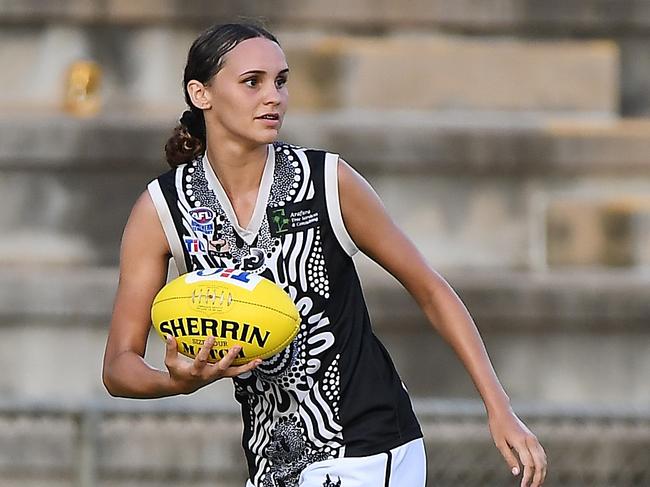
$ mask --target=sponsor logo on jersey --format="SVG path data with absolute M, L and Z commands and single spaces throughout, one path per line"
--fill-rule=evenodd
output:
M 204 269 L 191 273 L 186 274 L 186 282 L 191 283 L 202 281 L 217 281 L 228 282 L 252 291 L 263 278 L 250 272 L 232 268 L 211 268 L 209 269 Z
M 284 207 L 279 209 L 276 209 L 271 212 L 272 217 L 271 222 L 275 231 L 277 234 L 286 233 L 289 229 L 288 224 L 289 226 L 290 220 L 286 216 Z
M 190 237 L 184 237 L 184 242 L 186 250 L 189 254 L 195 255 L 200 254 L 205 254 L 207 251 L 205 244 L 201 239 Z
M 308 201 L 304 203 L 298 203 L 280 208 L 269 208 L 267 211 L 267 217 L 269 224 L 270 231 L 273 236 L 280 236 L 289 233 L 294 233 L 318 226 L 320 222 L 320 215 L 318 211 L 308 206 L 312 203 Z
M 230 247 L 227 241 L 223 239 L 216 240 L 212 240 L 208 241 L 208 254 L 213 255 L 220 257 L 225 257 L 230 258 L 231 256 Z
M 193 221 L 201 225 L 207 224 L 213 221 L 215 217 L 215 214 L 213 210 L 207 207 L 200 207 L 194 208 L 189 210 L 189 213 Z
M 214 231 L 214 223 L 212 222 L 205 224 L 200 224 L 194 221 L 192 221 L 192 231 L 202 233 L 210 237 L 213 235 Z
M 211 238 L 214 233 L 215 227 L 214 221 L 215 217 L 215 214 L 213 210 L 207 207 L 198 207 L 190 210 L 189 212 L 191 219 L 191 226 L 193 231 L 202 233 Z

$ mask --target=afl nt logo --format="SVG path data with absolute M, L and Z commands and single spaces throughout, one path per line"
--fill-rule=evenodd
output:
M 199 208 L 194 208 L 189 211 L 191 218 L 200 225 L 204 225 L 210 222 L 215 218 L 215 214 L 213 210 L 209 208 L 205 207 L 197 207 Z

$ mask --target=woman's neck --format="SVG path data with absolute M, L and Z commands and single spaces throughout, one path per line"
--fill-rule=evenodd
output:
M 221 142 L 217 145 L 207 145 L 206 151 L 208 160 L 221 185 L 230 198 L 240 194 L 258 190 L 266 162 L 268 148 L 266 143 L 252 148 L 247 148 L 239 144 Z

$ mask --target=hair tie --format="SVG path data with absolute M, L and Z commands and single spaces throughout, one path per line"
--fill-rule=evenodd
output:
M 198 115 L 192 110 L 185 110 L 182 115 L 180 120 L 180 124 L 186 128 L 190 135 L 199 139 L 204 142 L 205 139 L 205 123 L 203 119 L 202 114 Z

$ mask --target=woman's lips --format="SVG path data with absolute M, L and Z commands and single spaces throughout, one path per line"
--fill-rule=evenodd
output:
M 270 127 L 274 127 L 280 125 L 280 119 L 272 119 L 259 117 L 255 119 L 258 120 Z

